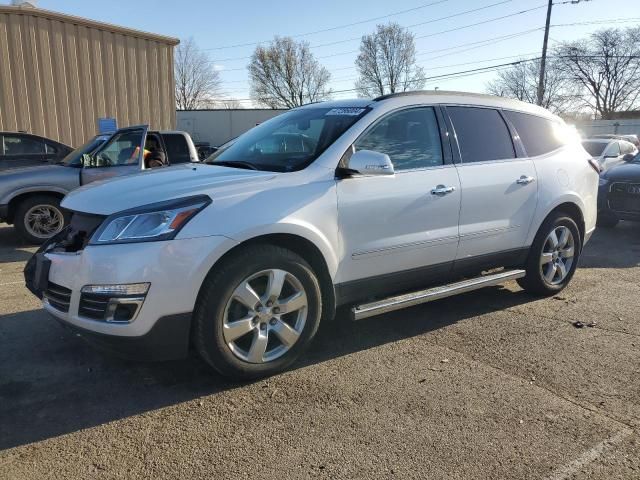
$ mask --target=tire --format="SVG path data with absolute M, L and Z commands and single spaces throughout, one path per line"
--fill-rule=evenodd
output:
M 616 227 L 619 222 L 619 219 L 612 215 L 600 214 L 597 219 L 597 226 L 601 228 L 605 228 L 610 229 Z
M 545 220 L 537 233 L 529 253 L 525 267 L 526 273 L 525 277 L 517 280 L 520 286 L 526 291 L 536 295 L 547 296 L 556 294 L 565 288 L 571 280 L 575 272 L 582 249 L 582 239 L 578 228 L 574 220 L 563 212 L 555 212 Z M 557 240 L 555 248 L 551 237 L 553 231 Z M 565 241 L 564 233 L 569 232 Z
M 241 250 L 212 270 L 201 287 L 193 317 L 193 343 L 200 356 L 212 367 L 222 375 L 239 379 L 253 379 L 272 375 L 282 371 L 292 364 L 304 351 L 313 338 L 319 326 L 323 308 L 321 290 L 317 276 L 307 262 L 298 255 L 286 249 L 271 245 L 256 245 Z M 273 296 L 279 289 L 268 289 L 273 278 L 285 279 L 278 297 Z M 283 315 L 278 310 L 287 304 L 292 311 Z M 275 301 L 271 305 L 268 301 L 268 290 Z M 296 303 L 285 303 L 287 299 L 297 299 Z M 306 302 L 304 306 L 294 309 L 303 303 L 303 297 Z
M 60 207 L 60 199 L 52 195 L 43 194 L 39 195 L 30 196 L 18 204 L 14 218 L 14 226 L 21 237 L 31 244 L 41 244 L 60 231 L 69 223 L 69 213 Z M 35 215 L 44 215 L 44 220 L 34 220 Z

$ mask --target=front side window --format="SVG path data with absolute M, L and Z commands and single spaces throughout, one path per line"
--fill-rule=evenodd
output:
M 108 167 L 115 166 L 134 165 L 139 163 L 140 153 L 140 147 L 145 130 L 140 130 L 128 130 L 117 133 L 102 147 L 91 158 L 91 163 L 86 167 Z
M 376 124 L 354 143 L 355 150 L 370 150 L 383 153 L 388 155 L 396 170 L 404 170 L 433 167 L 443 165 L 443 155 L 438 124 L 434 110 L 430 107 L 415 108 L 389 114 Z
M 45 154 L 45 146 L 44 141 L 33 138 L 21 136 L 4 135 L 4 155 L 13 156 L 41 154 Z
M 310 164 L 339 137 L 369 110 L 368 108 L 353 107 L 325 108 L 319 106 L 293 110 L 271 119 L 250 130 L 214 153 L 207 159 L 207 163 L 270 171 L 287 172 L 303 169 Z
M 619 142 L 612 142 L 607 148 L 605 154 L 607 156 L 619 156 L 620 154 L 620 149 Z
M 462 158 L 462 163 L 468 163 L 510 159 L 515 158 L 515 152 L 510 133 L 503 119 L 497 110 L 486 108 L 450 106 L 446 108 L 454 127 Z
M 563 139 L 564 131 L 562 124 L 545 118 L 525 113 L 510 111 L 504 111 L 504 115 L 514 126 L 520 138 L 529 157 L 539 156 L 553 151 L 561 147 L 569 141 L 568 137 Z

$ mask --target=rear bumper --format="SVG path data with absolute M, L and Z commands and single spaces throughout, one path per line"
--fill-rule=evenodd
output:
M 66 321 L 56 316 L 52 316 L 63 326 L 78 334 L 88 342 L 99 349 L 122 358 L 133 360 L 152 361 L 162 361 L 179 359 L 187 356 L 189 349 L 189 344 L 191 320 L 191 312 L 187 313 L 160 317 L 151 329 L 145 335 L 134 337 L 120 336 L 103 334 L 81 328 Z

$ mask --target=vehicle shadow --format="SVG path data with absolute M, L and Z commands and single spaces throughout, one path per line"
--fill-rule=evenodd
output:
M 25 262 L 30 258 L 37 247 L 30 245 L 21 239 L 12 227 L 6 224 L 0 223 L 0 264 L 14 262 Z
M 640 266 L 640 223 L 622 221 L 614 229 L 597 228 L 590 241 L 585 247 L 580 260 L 579 266 L 582 268 L 630 268 Z
M 0 450 L 42 440 L 206 396 L 244 386 L 225 379 L 214 373 L 194 355 L 182 361 L 159 363 L 144 363 L 124 361 L 96 351 L 75 335 L 64 329 L 40 309 L 0 317 L 0 338 L 3 344 L 0 357 Z M 293 369 L 307 368 L 335 358 L 429 332 L 472 317 L 522 304 L 535 299 L 523 292 L 494 287 L 464 295 L 464 300 L 448 299 L 357 322 L 351 322 L 343 311 L 335 321 L 323 324 L 310 350 Z

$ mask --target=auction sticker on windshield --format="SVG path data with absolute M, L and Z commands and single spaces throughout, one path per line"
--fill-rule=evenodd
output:
M 365 108 L 347 107 L 342 108 L 335 108 L 328 111 L 325 115 L 329 116 L 330 115 L 354 116 L 359 115 L 366 110 Z

